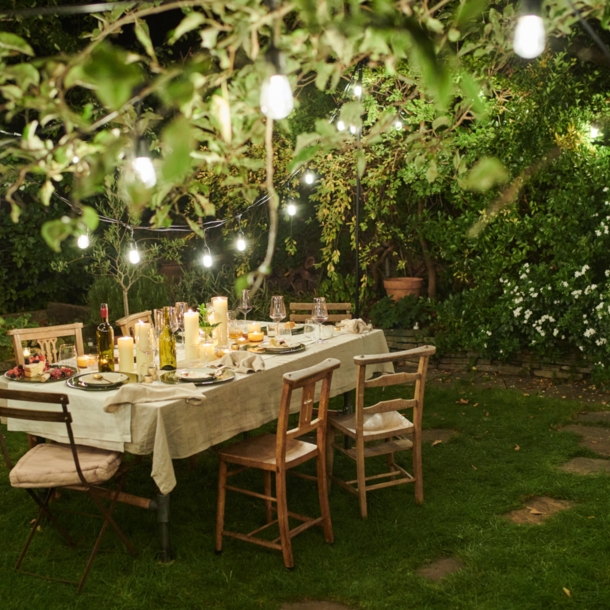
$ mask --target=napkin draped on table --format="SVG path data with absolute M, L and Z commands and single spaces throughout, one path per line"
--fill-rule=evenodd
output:
M 245 373 L 256 372 L 264 370 L 265 368 L 264 360 L 258 355 L 246 352 L 239 352 L 237 351 L 228 353 L 220 359 L 209 364 L 210 367 L 217 367 L 224 366 L 239 373 Z
M 342 320 L 336 325 L 344 331 L 353 334 L 362 334 L 373 329 L 371 324 L 366 324 L 362 319 L 358 318 L 359 319 L 348 319 Z
M 203 403 L 205 396 L 200 389 L 193 384 L 184 384 L 169 386 L 162 386 L 146 384 L 129 384 L 121 387 L 117 393 L 107 398 L 104 404 L 104 411 L 110 413 L 116 411 L 122 406 L 127 405 L 153 403 L 165 403 L 164 407 L 173 403 L 184 401 L 190 405 L 197 406 Z

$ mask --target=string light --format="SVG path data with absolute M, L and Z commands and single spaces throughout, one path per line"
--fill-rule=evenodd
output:
M 346 128 L 344 121 L 340 120 L 337 123 L 337 130 L 340 131 L 344 131 Z
M 294 107 L 294 101 L 291 87 L 285 72 L 283 56 L 273 44 L 268 51 L 266 57 L 269 67 L 273 70 L 273 74 L 266 79 L 261 87 L 260 102 L 261 110 L 266 117 L 275 120 L 285 119 L 292 111 Z
M 204 267 L 208 268 L 212 267 L 213 263 L 213 259 L 209 247 L 206 247 L 206 249 L 203 255 L 202 260 Z
M 242 231 L 240 231 L 237 239 L 236 246 L 238 251 L 242 252 L 246 250 L 247 244 L 245 238 L 245 237 Z
M 312 171 L 308 170 L 304 175 L 304 182 L 308 185 L 313 185 L 316 179 L 315 175 Z
M 141 257 L 136 244 L 135 240 L 132 238 L 128 255 L 130 263 L 135 264 L 133 265 L 140 263 Z
M 513 43 L 513 47 L 516 54 L 525 59 L 532 59 L 538 56 L 544 51 L 546 39 L 544 23 L 541 16 L 541 0 L 523 0 L 521 15 L 518 20 L 514 35 Z
M 591 124 L 589 130 L 590 134 L 590 138 L 593 139 L 597 138 L 600 134 L 600 129 L 596 126 Z
M 358 127 L 354 125 L 351 125 L 349 129 L 350 133 L 354 134 L 355 136 L 358 132 Z
M 136 155 L 132 162 L 132 169 L 137 178 L 143 183 L 146 188 L 153 188 L 156 184 L 157 179 L 155 170 L 146 141 L 142 138 L 139 138 L 136 147 Z
M 354 87 L 354 94 L 359 100 L 362 96 L 363 90 L 361 83 L 357 83 Z
M 401 120 L 399 119 L 398 119 L 394 122 L 394 126 L 396 130 L 400 130 L 403 128 L 403 124 Z
M 295 216 L 297 212 L 297 208 L 295 203 L 293 202 L 295 201 L 291 201 L 287 204 L 286 209 L 286 211 L 289 216 Z
M 90 243 L 90 241 L 88 232 L 87 232 L 80 235 L 79 236 L 77 240 L 77 244 L 79 248 L 84 250 L 85 249 L 89 247 Z

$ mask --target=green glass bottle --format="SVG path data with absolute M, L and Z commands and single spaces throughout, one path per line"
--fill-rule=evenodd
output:
M 163 325 L 159 337 L 159 350 L 160 370 L 175 370 L 177 361 L 176 356 L 176 339 L 171 330 L 169 316 L 169 307 L 163 307 Z
M 100 307 L 100 313 L 102 321 L 98 326 L 96 332 L 97 344 L 98 366 L 99 372 L 114 372 L 114 332 L 112 327 L 108 322 L 108 304 L 102 303 Z

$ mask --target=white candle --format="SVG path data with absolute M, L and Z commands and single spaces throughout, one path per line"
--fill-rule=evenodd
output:
M 197 359 L 199 356 L 199 350 L 198 346 L 199 340 L 199 313 L 190 310 L 184 313 L 184 331 L 185 353 L 185 359 L 190 360 Z
M 214 317 L 215 323 L 220 323 L 215 329 L 216 337 L 219 345 L 226 345 L 228 341 L 227 328 L 228 323 L 227 319 L 228 305 L 227 297 L 212 297 L 212 304 L 214 311 Z
M 260 323 L 256 322 L 252 322 L 248 324 L 248 332 L 260 332 L 261 328 Z
M 27 347 L 23 349 L 23 357 L 25 358 L 29 358 L 30 356 L 30 351 Z
M 209 342 L 199 344 L 199 356 L 201 360 L 208 362 L 216 358 L 214 344 L 215 343 Z
M 118 348 L 119 370 L 121 372 L 130 373 L 134 372 L 134 350 L 133 352 L 134 345 L 133 338 L 128 336 L 124 336 L 117 339 Z
M 153 362 L 154 354 L 151 345 L 150 333 L 151 327 L 150 323 L 146 323 L 141 321 L 135 325 L 136 347 L 136 371 L 139 375 L 143 369 L 143 365 Z

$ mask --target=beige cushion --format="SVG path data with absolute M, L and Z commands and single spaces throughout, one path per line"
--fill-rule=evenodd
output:
M 383 433 L 401 434 L 407 432 L 412 431 L 414 425 L 398 411 L 390 411 L 390 412 L 371 414 L 364 414 L 363 429 L 363 434 L 366 440 L 367 436 L 377 435 Z M 356 430 L 355 418 L 355 414 L 345 414 L 347 415 L 331 416 L 331 423 L 336 423 L 345 428 L 354 434 Z
M 71 449 L 69 445 L 51 443 L 36 445 L 21 458 L 10 472 L 10 482 L 13 487 L 30 488 L 47 488 L 82 484 L 76 469 Z M 93 484 L 102 483 L 111 478 L 118 469 L 121 462 L 121 453 L 85 446 L 77 445 L 77 449 L 80 467 L 87 482 Z

